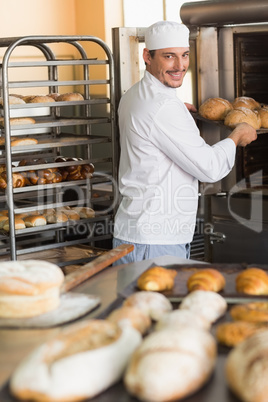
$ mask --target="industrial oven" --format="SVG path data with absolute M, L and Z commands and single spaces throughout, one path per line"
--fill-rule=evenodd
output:
M 262 104 L 268 104 L 268 1 L 221 1 L 212 1 L 208 0 L 182 4 L 180 12 L 181 20 L 189 27 L 191 52 L 190 68 L 193 103 L 198 107 L 205 100 L 210 97 L 221 97 L 232 101 L 235 97 L 242 96 L 252 97 Z M 215 184 L 200 183 L 200 198 L 197 225 L 192 249 L 194 253 L 192 257 L 213 262 L 229 262 L 266 263 L 268 256 L 267 246 L 268 236 L 268 129 L 260 129 L 258 133 L 258 139 L 245 148 L 238 148 L 235 166 L 228 176 Z M 142 76 L 141 50 L 144 40 L 144 28 L 114 28 L 113 33 L 113 48 L 117 75 L 116 96 L 117 102 L 124 92 Z M 219 122 L 206 122 L 197 113 L 194 117 L 204 139 L 211 145 L 229 135 L 230 129 Z

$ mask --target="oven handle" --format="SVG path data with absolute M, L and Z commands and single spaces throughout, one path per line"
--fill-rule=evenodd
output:
M 214 233 L 213 228 L 211 228 L 208 234 L 209 238 L 209 240 L 210 244 L 219 243 L 224 243 L 226 240 L 226 235 L 223 233 L 219 232 L 215 232 Z

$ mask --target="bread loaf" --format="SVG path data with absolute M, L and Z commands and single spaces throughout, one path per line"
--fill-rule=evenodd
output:
M 236 277 L 236 288 L 237 292 L 246 294 L 257 295 L 268 295 L 268 276 L 265 270 L 255 267 L 251 267 L 239 273 Z
M 91 218 L 95 217 L 95 212 L 92 208 L 86 207 L 73 207 L 72 210 L 77 212 L 80 216 L 82 219 Z
M 212 291 L 217 292 L 221 291 L 225 286 L 225 279 L 223 275 L 218 271 L 215 269 L 211 268 L 207 268 L 205 269 L 198 269 L 198 271 L 192 274 L 188 279 L 187 283 L 187 287 L 189 292 L 196 290 L 208 290 Z
M 47 95 L 39 95 L 37 96 L 31 97 L 28 101 L 27 103 L 42 103 L 55 102 L 55 100 L 51 97 Z
M 23 146 L 34 145 L 38 143 L 38 140 L 34 138 L 18 138 L 16 139 L 12 139 L 11 141 L 11 145 L 12 147 L 17 146 Z
M 10 388 L 12 395 L 19 399 L 51 402 L 64 401 L 74 402 L 92 398 L 102 392 L 121 379 L 127 363 L 133 352 L 141 342 L 141 334 L 130 326 L 125 326 L 121 328 L 117 325 L 106 320 L 88 320 L 68 327 L 61 331 L 59 335 L 48 341 L 36 349 L 19 364 L 11 377 Z
M 25 228 L 26 226 L 24 220 L 15 216 L 14 220 L 14 224 L 15 230 L 20 230 Z M 9 220 L 8 218 L 3 224 L 3 230 L 7 231 L 7 233 L 10 229 Z
M 45 216 L 39 215 L 33 215 L 23 218 L 23 219 L 25 223 L 26 227 L 32 227 L 43 226 L 47 224 L 47 222 Z
M 8 100 L 9 98 L 9 103 L 10 105 L 21 104 L 25 104 L 24 100 L 15 95 L 9 95 Z M 4 102 L 2 96 L 0 99 L 0 105 L 3 106 Z
M 129 393 L 134 396 L 143 401 L 151 401 L 158 402 L 178 400 L 186 397 L 194 393 L 202 387 L 210 377 L 215 366 L 216 358 L 216 343 L 213 337 L 209 332 L 195 328 L 185 327 L 179 331 L 175 331 L 167 329 L 152 333 L 145 338 L 142 343 L 134 353 L 131 358 L 124 377 L 124 383 Z
M 200 328 L 205 330 L 209 330 L 211 326 L 211 323 L 203 317 L 197 314 L 190 310 L 182 309 L 178 309 L 170 312 L 165 313 L 158 321 L 155 326 L 155 330 L 159 330 L 167 328 L 170 328 L 178 331 L 186 326 Z
M 60 268 L 56 265 L 45 261 L 37 260 L 27 260 L 23 261 L 9 261 L 0 263 L 0 317 L 16 318 L 31 317 L 50 311 L 58 307 L 60 300 L 60 287 L 63 281 L 64 276 Z
M 179 304 L 179 309 L 185 309 L 190 310 L 197 314 L 201 316 L 211 323 L 215 322 L 217 320 L 224 315 L 227 309 L 227 303 L 223 297 L 217 293 L 212 291 L 196 290 L 184 297 L 180 305 Z
M 268 393 L 268 384 L 267 380 L 268 374 L 268 330 L 265 331 L 257 332 L 236 346 L 229 354 L 227 358 L 225 369 L 228 385 L 240 400 L 248 402 L 266 402 Z
M 167 312 L 172 310 L 172 305 L 170 301 L 162 294 L 157 292 L 147 291 L 140 291 L 132 294 L 124 301 L 123 305 L 128 306 L 135 307 L 142 310 L 146 314 L 150 316 L 152 320 L 158 321 L 163 314 Z
M 259 114 L 261 121 L 261 127 L 266 128 L 268 128 L 268 106 L 264 106 L 266 107 L 261 108 L 258 113 L 259 113 Z
M 66 93 L 59 95 L 56 99 L 56 101 L 83 101 L 84 99 L 83 95 L 79 93 Z
M 141 290 L 154 291 L 161 292 L 159 291 L 169 290 L 174 287 L 174 279 L 177 274 L 177 271 L 172 269 L 168 269 L 158 266 L 150 268 L 144 272 L 140 275 L 137 281 L 137 287 Z
M 141 310 L 135 307 L 127 306 L 123 306 L 119 308 L 114 310 L 108 315 L 107 320 L 116 323 L 125 322 L 129 322 L 130 325 L 137 330 L 143 335 L 147 333 L 151 326 L 152 322 L 150 316 L 145 313 Z
M 199 113 L 201 116 L 210 120 L 224 120 L 228 112 L 232 110 L 233 108 L 231 103 L 227 100 L 222 98 L 216 98 L 218 97 L 214 98 L 209 98 L 203 102 L 199 108 Z
M 234 100 L 232 103 L 233 108 L 236 109 L 242 107 L 253 110 L 259 110 L 261 107 L 260 103 L 258 102 L 254 99 L 250 97 L 242 96 L 234 99 Z
M 257 130 L 260 129 L 261 125 L 261 119 L 258 113 L 258 112 L 248 109 L 244 107 L 240 107 L 233 110 L 229 112 L 226 116 L 224 120 L 224 124 L 232 128 L 235 128 L 237 124 L 242 123 L 247 123 Z

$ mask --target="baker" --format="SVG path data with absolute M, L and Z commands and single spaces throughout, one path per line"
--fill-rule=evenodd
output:
M 184 24 L 168 21 L 160 21 L 150 26 L 145 33 L 145 48 L 142 55 L 146 65 L 145 76 L 122 96 L 118 109 L 121 152 L 119 168 L 119 190 L 122 198 L 115 217 L 113 247 L 127 242 L 134 244 L 134 251 L 116 262 L 116 264 L 128 263 L 167 255 L 189 258 L 190 246 L 194 234 L 198 201 L 198 181 L 211 183 L 219 181 L 230 172 L 234 164 L 237 146 L 245 146 L 257 138 L 256 130 L 246 123 L 239 124 L 228 137 L 212 146 L 208 145 L 201 136 L 190 111 L 197 111 L 193 105 L 183 103 L 177 96 L 176 91 L 182 84 L 189 65 L 189 30 Z

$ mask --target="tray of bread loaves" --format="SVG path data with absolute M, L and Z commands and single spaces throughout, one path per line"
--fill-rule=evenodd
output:
M 223 127 L 226 127 L 232 130 L 238 124 L 244 122 L 248 123 L 256 129 L 258 134 L 265 133 L 268 131 L 268 105 L 262 104 L 250 97 L 241 96 L 230 101 L 226 99 L 218 97 L 212 97 L 205 100 L 200 106 L 197 113 L 192 113 L 193 117 L 198 120 L 216 124 Z
M 167 401 L 212 402 L 267 401 L 268 345 L 267 312 L 262 314 L 262 321 L 246 321 L 246 316 L 233 315 L 233 322 L 226 322 L 228 304 L 220 292 L 224 283 L 224 275 L 218 270 L 199 265 L 199 277 L 192 276 L 187 294 L 177 303 L 172 302 L 162 293 L 165 287 L 173 287 L 175 278 L 180 275 L 175 268 L 152 267 L 145 271 L 137 280 L 141 288 L 125 297 L 121 296 L 113 303 L 98 318 L 74 324 L 70 327 L 65 328 L 53 338 L 36 348 L 18 364 L 4 388 L 0 392 L 0 399 L 9 402 L 18 400 L 53 401 L 74 401 L 79 400 L 97 402 L 129 402 L 140 401 L 163 402 Z M 255 271 L 255 277 L 265 279 L 266 271 Z M 155 290 L 144 290 L 144 283 L 150 284 L 149 288 Z M 261 317 L 256 307 L 256 317 Z M 241 272 L 247 272 L 251 268 L 247 268 Z M 248 290 L 244 280 L 244 290 Z M 155 279 L 160 275 L 161 281 Z M 247 308 L 249 313 L 254 309 Z M 243 308 L 249 305 L 245 302 Z M 246 315 L 252 318 L 252 314 Z

